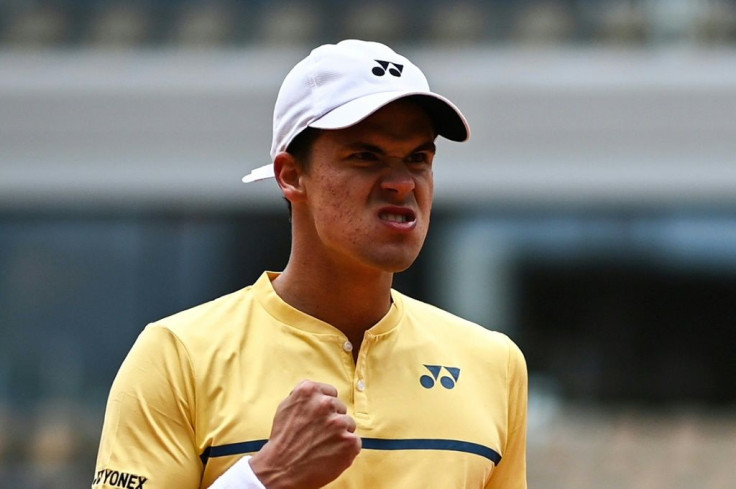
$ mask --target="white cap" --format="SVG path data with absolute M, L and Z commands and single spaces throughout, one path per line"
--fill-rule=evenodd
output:
M 278 153 L 285 151 L 294 138 L 307 127 L 322 129 L 339 129 L 349 127 L 361 121 L 388 103 L 407 96 L 415 96 L 433 119 L 438 134 L 455 141 L 466 141 L 470 134 L 468 123 L 457 107 L 444 97 L 430 91 L 426 78 L 419 68 L 410 61 L 383 44 L 357 40 L 346 40 L 336 44 L 323 45 L 313 50 L 310 55 L 295 65 L 284 80 L 275 103 L 273 122 L 273 138 L 270 154 L 272 162 Z M 273 177 L 273 165 L 269 164 L 255 169 L 242 180 L 246 183 Z

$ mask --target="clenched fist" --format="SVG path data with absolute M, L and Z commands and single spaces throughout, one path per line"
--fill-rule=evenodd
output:
M 269 440 L 250 461 L 251 469 L 267 489 L 293 488 L 308 489 L 322 487 L 336 478 L 351 465 L 361 448 L 361 440 L 355 433 L 356 423 L 347 413 L 346 405 L 337 398 L 337 389 L 331 385 L 308 381 L 301 381 L 285 400 L 280 403 L 275 415 Z

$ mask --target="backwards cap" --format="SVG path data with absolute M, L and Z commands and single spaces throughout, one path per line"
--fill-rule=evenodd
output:
M 430 91 L 426 78 L 419 68 L 410 61 L 383 44 L 357 40 L 346 40 L 336 44 L 327 44 L 314 49 L 307 57 L 294 66 L 284 80 L 275 103 L 273 122 L 273 138 L 270 154 L 272 162 L 278 153 L 285 151 L 294 138 L 307 127 L 322 129 L 342 129 L 356 124 L 391 102 L 407 96 L 416 96 L 433 119 L 438 134 L 455 141 L 466 141 L 470 133 L 467 121 L 458 108 L 446 98 Z M 246 183 L 273 177 L 273 165 L 269 164 L 256 169 L 242 179 Z

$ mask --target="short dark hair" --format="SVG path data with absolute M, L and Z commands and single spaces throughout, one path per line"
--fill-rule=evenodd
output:
M 299 161 L 303 168 L 308 167 L 311 159 L 311 152 L 314 142 L 320 134 L 322 130 L 310 127 L 307 127 L 298 134 L 294 138 L 287 147 L 286 152 L 290 153 L 293 157 Z M 290 215 L 291 217 L 291 203 L 285 198 Z
M 294 137 L 285 151 L 292 155 L 304 165 L 308 164 L 311 157 L 311 152 L 313 144 L 321 132 L 322 130 L 310 127 L 307 127 Z

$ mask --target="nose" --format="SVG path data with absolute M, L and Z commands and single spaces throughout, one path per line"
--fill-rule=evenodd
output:
M 390 165 L 389 170 L 381 181 L 381 189 L 391 193 L 399 199 L 402 199 L 414 190 L 416 183 L 409 169 L 402 163 L 395 164 Z

